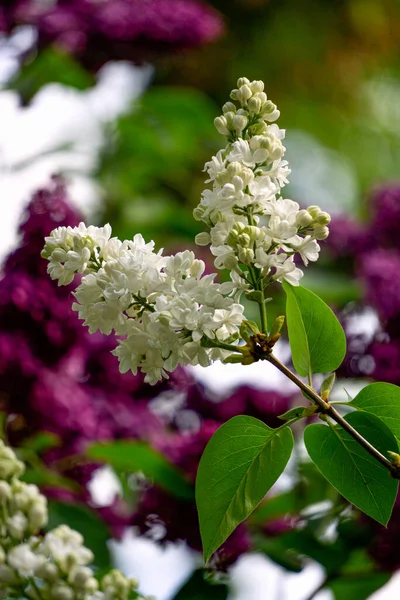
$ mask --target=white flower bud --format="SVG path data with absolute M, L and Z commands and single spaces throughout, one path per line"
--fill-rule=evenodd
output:
M 255 94 L 254 93 L 254 97 L 260 100 L 261 104 L 261 105 L 263 108 L 263 110 L 267 102 L 267 95 L 263 92 L 259 92 Z M 263 111 L 264 113 L 264 110 Z
M 199 205 L 193 209 L 193 216 L 197 221 L 201 221 L 204 215 L 204 208 Z
M 324 240 L 328 237 L 329 233 L 329 231 L 328 227 L 320 225 L 316 225 L 313 229 L 313 232 L 315 239 L 320 240 Z
M 42 566 L 46 559 L 43 556 L 36 554 L 32 550 L 28 544 L 23 544 L 13 547 L 8 554 L 8 562 L 10 566 L 16 570 L 21 577 L 30 577 L 36 574 L 36 571 Z
M 266 132 L 267 126 L 267 124 L 263 121 L 258 121 L 258 122 L 251 126 L 251 133 L 254 135 L 259 134 L 257 135 L 261 135 Z
M 261 108 L 261 101 L 259 98 L 253 97 L 248 100 L 248 106 L 247 104 L 248 109 L 251 114 L 257 114 L 260 112 Z
M 252 249 L 239 247 L 238 250 L 238 257 L 240 261 L 244 264 L 249 265 L 253 263 L 254 261 L 254 252 Z
M 224 260 L 224 267 L 230 270 L 236 270 L 238 267 L 238 265 L 236 257 L 231 255 L 228 255 Z
M 55 564 L 50 562 L 45 562 L 37 571 L 37 576 L 45 580 L 50 582 L 54 582 L 60 577 L 60 573 L 58 568 Z
M 5 562 L 6 554 L 1 545 L 0 547 L 0 565 L 4 563 Z
M 14 515 L 6 520 L 6 525 L 9 533 L 11 537 L 12 537 L 16 540 L 22 540 L 28 528 L 28 521 L 26 517 L 23 513 L 19 512 Z
M 71 571 L 68 577 L 68 582 L 75 587 L 84 589 L 88 580 L 94 576 L 91 569 L 87 567 L 79 566 Z
M 4 446 L 4 442 L 0 447 L 0 479 L 6 480 L 14 477 L 18 477 L 24 470 L 24 464 L 18 460 L 14 452 L 11 448 Z
M 0 481 L 0 502 L 4 502 L 10 499 L 12 495 L 11 488 L 9 484 L 5 481 Z
M 315 219 L 316 219 L 321 212 L 321 208 L 315 205 L 312 205 L 307 208 L 307 210 L 314 220 Z
M 246 126 L 248 122 L 248 120 L 245 116 L 241 115 L 235 115 L 233 122 L 234 128 L 237 134 L 240 135 Z
M 243 167 L 241 163 L 236 161 L 232 161 L 227 165 L 226 172 L 229 178 L 231 179 L 236 176 L 241 174 Z
M 253 94 L 259 93 L 264 91 L 264 82 L 260 80 L 253 80 L 249 85 L 250 89 L 252 90 Z
M 252 241 L 258 241 L 262 240 L 265 236 L 263 230 L 258 227 L 254 226 L 246 226 L 245 231 L 245 233 L 249 235 Z
M 243 247 L 244 248 L 249 247 L 251 243 L 251 239 L 249 235 L 245 233 L 241 233 L 237 238 L 237 243 L 238 245 Z
M 239 102 L 243 105 L 246 103 L 248 99 L 252 97 L 252 92 L 249 86 L 247 85 L 244 85 L 240 86 L 237 92 L 237 98 Z
M 32 531 L 37 531 L 43 528 L 47 524 L 48 518 L 48 513 L 46 504 L 41 502 L 37 502 L 29 509 L 28 516 L 29 522 L 29 526 Z
M 195 243 L 199 246 L 206 246 L 210 244 L 211 240 L 210 234 L 207 232 L 201 232 L 195 236 Z
M 229 132 L 227 128 L 227 122 L 225 117 L 223 116 L 219 116 L 221 117 L 217 117 L 214 119 L 214 123 L 215 127 L 220 134 L 225 135 L 229 135 Z
M 312 223 L 313 219 L 311 215 L 307 210 L 303 209 L 297 213 L 296 218 L 296 225 L 300 226 L 301 227 L 306 227 Z
M 319 215 L 317 216 L 315 220 L 316 224 L 321 225 L 327 225 L 330 223 L 331 219 L 330 215 L 327 212 L 321 211 Z
M 237 109 L 236 108 L 235 104 L 232 103 L 232 102 L 228 102 L 223 105 L 222 110 L 223 114 L 225 114 L 227 112 L 233 112 L 235 113 Z
M 247 227 L 245 224 L 239 221 L 234 225 L 233 230 L 238 231 L 236 232 L 241 233 L 245 231 Z
M 51 259 L 55 261 L 56 262 L 65 262 L 67 259 L 67 253 L 64 249 L 58 248 L 56 248 L 51 254 Z
M 237 79 L 237 87 L 239 88 L 243 86 L 244 85 L 248 85 L 250 84 L 250 80 L 248 78 L 244 77 Z
M 225 114 L 223 118 L 226 120 L 226 128 L 230 131 L 234 129 L 234 120 L 236 116 L 236 114 L 230 111 L 226 113 Z
M 49 598 L 52 600 L 74 600 L 75 594 L 73 590 L 64 583 L 56 583 L 51 587 Z

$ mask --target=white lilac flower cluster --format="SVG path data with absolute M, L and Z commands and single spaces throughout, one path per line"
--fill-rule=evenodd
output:
M 17 478 L 23 473 L 24 465 L 18 460 L 13 451 L 0 440 L 0 598 L 25 598 L 31 600 L 145 600 L 137 591 L 138 582 L 134 579 L 128 579 L 120 571 L 112 570 L 99 581 L 94 577 L 93 570 L 87 566 L 93 559 L 93 553 L 83 545 L 83 538 L 80 533 L 71 529 L 66 525 L 61 525 L 40 537 L 39 532 L 47 523 L 48 518 L 46 498 L 42 495 L 36 486 L 22 482 Z
M 135 375 L 139 367 L 146 376 L 144 381 L 154 384 L 178 366 L 187 364 L 208 366 L 212 360 L 226 358 L 228 351 L 212 344 L 233 344 L 239 337 L 239 329 L 243 318 L 243 306 L 235 302 L 230 295 L 235 287 L 233 283 L 218 284 L 214 282 L 215 275 L 203 275 L 205 268 L 204 262 L 196 259 L 192 252 L 186 251 L 170 256 L 163 256 L 162 251 L 154 252 L 154 242 L 146 243 L 140 234 L 135 235 L 132 241 L 122 241 L 111 237 L 111 228 L 108 224 L 104 228 L 86 227 L 82 222 L 77 228 L 61 227 L 53 231 L 46 241 L 42 256 L 49 260 L 48 273 L 62 285 L 70 283 L 77 272 L 84 275 L 75 293 L 76 302 L 73 306 L 92 333 L 98 330 L 105 334 L 115 333 L 119 338 L 114 354 L 119 358 L 121 372 L 131 370 Z
M 197 245 L 211 245 L 216 267 L 230 269 L 234 281 L 243 289 L 256 288 L 253 268 L 258 269 L 258 280 L 263 282 L 264 287 L 275 280 L 280 281 L 285 280 L 296 286 L 303 274 L 294 261 L 294 256 L 297 252 L 305 265 L 318 259 L 320 247 L 317 240 L 324 240 L 328 235 L 329 215 L 315 205 L 303 210 L 295 201 L 279 197 L 281 189 L 288 181 L 289 170 L 287 161 L 283 159 L 285 148 L 282 142 L 286 133 L 274 123 L 280 114 L 275 105 L 266 97 L 263 81 L 250 81 L 246 78 L 240 78 L 237 83 L 238 87 L 231 92 L 231 99 L 235 102 L 227 102 L 223 107 L 223 115 L 214 119 L 217 131 L 227 138 L 227 146 L 204 165 L 209 177 L 205 183 L 212 183 L 212 188 L 204 191 L 200 202 L 194 211 L 194 217 L 204 222 L 211 231 L 199 234 L 196 238 Z

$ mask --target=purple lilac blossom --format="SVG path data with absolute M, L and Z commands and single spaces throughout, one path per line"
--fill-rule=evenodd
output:
M 333 216 L 329 225 L 329 234 L 324 246 L 327 252 L 332 255 L 335 259 L 340 258 L 353 258 L 362 252 L 367 242 L 367 228 L 351 217 L 347 215 L 341 215 Z
M 399 240 L 400 212 L 400 182 L 393 182 L 374 191 L 371 198 L 372 218 L 370 226 L 370 234 L 379 248 L 386 247 L 398 248 Z
M 400 253 L 394 249 L 379 249 L 366 253 L 359 259 L 359 276 L 365 287 L 365 301 L 376 309 L 383 323 L 400 315 Z
M 395 503 L 392 515 L 387 528 L 380 526 L 375 522 L 370 519 L 369 526 L 374 536 L 368 548 L 369 553 L 375 561 L 380 569 L 384 571 L 391 572 L 397 571 L 400 567 L 399 541 L 400 531 L 400 496 L 399 494 Z
M 151 60 L 164 53 L 192 47 L 207 43 L 219 38 L 223 30 L 222 18 L 212 7 L 198 0 L 101 0 L 60 0 L 50 3 L 45 3 L 38 0 L 21 0 L 10 3 L 5 15 L 8 19 L 8 27 L 19 23 L 36 25 L 39 33 L 39 45 L 43 47 L 53 43 L 70 53 L 76 55 L 87 67 L 96 69 L 109 60 L 129 60 L 135 62 L 141 62 Z

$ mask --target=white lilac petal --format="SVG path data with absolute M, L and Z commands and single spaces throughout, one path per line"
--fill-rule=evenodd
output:
M 305 238 L 301 238 L 300 236 L 296 236 L 295 239 L 290 241 L 290 245 L 294 251 L 299 253 L 302 259 L 303 263 L 307 266 L 309 261 L 314 262 L 318 260 L 320 250 L 320 246 L 316 240 L 310 236 L 306 236 Z

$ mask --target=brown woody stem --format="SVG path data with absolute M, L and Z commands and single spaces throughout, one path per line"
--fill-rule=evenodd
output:
M 262 359 L 266 360 L 272 364 L 286 376 L 298 387 L 313 401 L 320 407 L 320 412 L 328 416 L 337 423 L 371 455 L 382 464 L 385 468 L 389 470 L 394 478 L 400 479 L 400 469 L 396 466 L 382 454 L 355 429 L 348 423 L 332 405 L 325 401 L 317 394 L 313 388 L 306 384 L 283 364 L 271 353 L 262 355 Z

